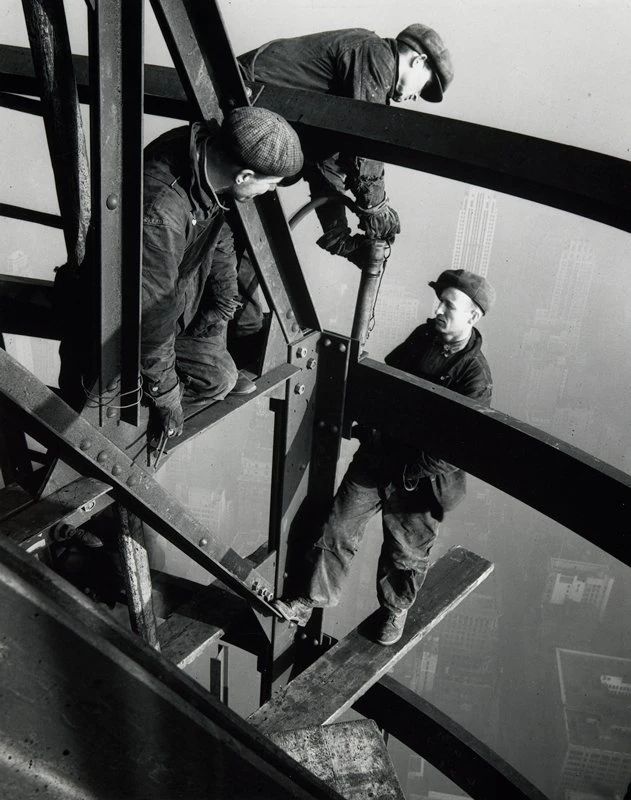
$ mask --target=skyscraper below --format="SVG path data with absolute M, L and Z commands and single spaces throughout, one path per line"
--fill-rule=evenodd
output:
M 466 192 L 459 215 L 452 261 L 452 269 L 465 269 L 486 277 L 488 273 L 497 217 L 497 206 L 495 197 L 491 192 L 479 188 L 469 187 Z

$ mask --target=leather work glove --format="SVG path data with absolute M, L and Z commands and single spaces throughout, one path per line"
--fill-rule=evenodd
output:
M 397 212 L 388 204 L 387 199 L 372 209 L 362 209 L 360 217 L 359 227 L 366 233 L 367 237 L 371 238 L 384 240 L 390 243 L 394 241 L 395 236 L 401 232 L 400 220 Z
M 357 266 L 361 268 L 364 262 L 364 254 L 366 250 L 368 240 L 366 236 L 359 234 L 352 235 L 348 226 L 336 226 L 325 233 L 317 240 L 316 244 L 328 252 L 334 255 L 338 255 L 345 258 Z
M 152 396 L 153 406 L 152 420 L 153 424 L 153 439 L 159 440 L 164 436 L 171 438 L 181 435 L 183 429 L 184 417 L 181 402 L 181 392 L 179 381 L 173 388 L 160 395 L 156 396 Z

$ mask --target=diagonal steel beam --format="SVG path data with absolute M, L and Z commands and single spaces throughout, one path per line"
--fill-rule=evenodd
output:
M 63 460 L 83 475 L 95 478 L 110 485 L 115 499 L 179 548 L 183 552 L 261 610 L 279 616 L 262 595 L 271 596 L 272 587 L 247 559 L 241 557 L 212 533 L 156 482 L 152 475 L 140 467 L 96 428 L 76 412 L 8 354 L 0 350 L 0 405 L 17 414 L 20 422 L 38 441 L 57 450 Z
M 249 101 L 236 63 L 219 9 L 214 0 L 150 0 L 190 103 L 193 118 L 222 120 L 223 112 L 231 107 L 248 105 Z M 268 301 L 277 315 L 287 342 L 293 342 L 302 337 L 302 329 L 321 329 L 279 200 L 274 196 L 263 196 L 253 203 L 237 204 L 236 213 L 242 226 L 248 248 Z

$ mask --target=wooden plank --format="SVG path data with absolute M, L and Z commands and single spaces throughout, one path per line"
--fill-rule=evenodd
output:
M 152 648 L 160 651 L 160 645 L 157 633 L 157 626 L 152 601 L 152 585 L 142 520 L 117 504 L 116 509 L 121 528 L 118 539 L 126 590 L 129 615 L 132 630 L 138 635 Z
M 111 487 L 107 484 L 92 478 L 81 478 L 32 504 L 23 511 L 3 523 L 2 534 L 27 550 L 32 551 L 44 546 L 46 533 L 54 525 L 63 520 L 83 507 L 93 503 L 100 497 L 110 491 Z
M 220 581 L 214 581 L 177 609 L 157 628 L 163 656 L 180 668 L 186 667 L 220 640 L 225 639 L 250 652 L 259 653 L 265 642 L 263 635 L 258 626 L 252 624 L 255 619 L 248 604 L 223 586 Z M 269 554 L 266 547 L 257 549 L 248 559 L 258 568 L 264 568 L 268 558 L 273 558 L 274 554 Z
M 405 800 L 384 740 L 373 720 L 358 720 L 354 721 L 273 733 L 269 738 L 289 755 L 348 800 Z
M 375 618 L 374 614 L 326 653 L 250 716 L 249 721 L 265 733 L 315 725 L 323 725 L 334 721 L 387 672 L 439 622 L 492 572 L 494 564 L 461 547 L 453 547 L 432 566 L 415 604 L 410 610 L 402 639 L 392 647 L 384 647 L 372 641 Z

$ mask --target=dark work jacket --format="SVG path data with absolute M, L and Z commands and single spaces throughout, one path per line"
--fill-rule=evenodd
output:
M 437 375 L 424 374 L 420 366 L 422 354 L 430 348 L 435 338 L 434 320 L 430 320 L 416 328 L 405 341 L 386 356 L 385 361 L 387 365 L 397 368 L 473 399 L 485 405 L 490 405 L 492 393 L 492 378 L 488 363 L 481 350 L 483 336 L 474 328 L 467 346 L 444 360 L 444 369 Z M 394 482 L 403 489 L 403 469 L 407 479 L 413 481 L 427 479 L 431 480 L 433 491 L 444 512 L 451 509 L 463 498 L 466 488 L 466 477 L 463 471 L 442 459 L 439 455 L 426 451 L 414 452 L 392 444 L 386 446 L 389 451 L 386 456 L 395 477 Z
M 168 131 L 145 148 L 144 172 L 141 367 L 145 385 L 151 395 L 155 396 L 170 390 L 176 383 L 174 339 L 183 333 L 197 335 L 219 328 L 233 315 L 237 293 L 236 261 L 232 233 L 215 198 L 207 193 L 198 174 L 195 143 L 196 130 L 201 137 L 199 124 Z
M 395 40 L 381 38 L 371 31 L 359 27 L 311 34 L 299 37 L 275 40 L 239 57 L 239 62 L 247 80 L 335 95 L 381 104 L 389 104 L 398 81 L 398 53 Z M 385 195 L 383 163 L 356 157 L 348 159 L 347 188 L 353 192 L 360 206 L 368 207 L 381 201 Z M 316 157 L 320 160 L 332 153 L 319 153 Z

